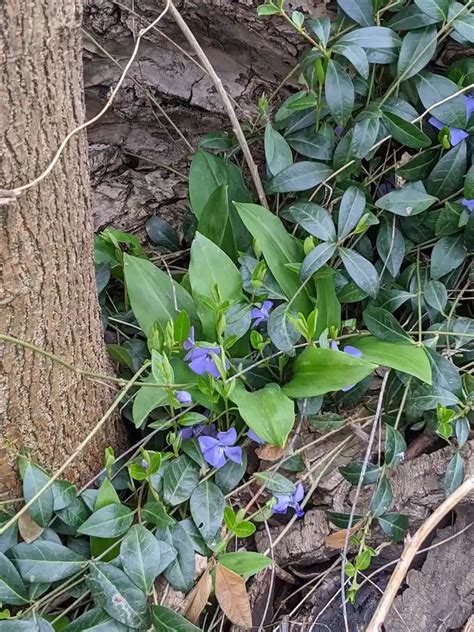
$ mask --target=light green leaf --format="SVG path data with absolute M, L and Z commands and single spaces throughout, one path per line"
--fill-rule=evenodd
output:
M 259 483 L 261 485 L 271 492 L 278 494 L 292 494 L 295 490 L 295 484 L 290 480 L 278 473 L 273 471 L 264 471 L 262 472 L 256 472 L 255 477 Z
M 364 192 L 355 186 L 350 186 L 344 193 L 340 205 L 338 219 L 338 238 L 341 239 L 345 237 L 356 227 L 364 212 L 366 204 L 366 198 Z
M 426 181 L 426 186 L 428 193 L 438 198 L 443 199 L 449 196 L 462 188 L 466 169 L 467 151 L 466 141 L 463 141 L 450 150 L 439 160 Z
M 145 594 L 135 586 L 122 570 L 108 563 L 96 562 L 91 568 L 88 580 L 88 584 L 95 603 L 102 608 L 112 617 L 125 625 L 135 629 L 142 629 L 147 627 L 147 599 Z
M 183 617 L 172 610 L 166 607 L 158 605 L 154 605 L 152 608 L 152 620 L 155 632 L 201 632 L 200 628 L 198 628 Z M 267 15 L 260 10 L 266 8 L 264 5 L 259 7 L 259 15 Z
M 44 540 L 37 540 L 30 544 L 22 543 L 15 546 L 9 551 L 9 555 L 25 581 L 32 583 L 48 583 L 62 580 L 80 571 L 84 564 L 85 558 L 66 547 L 61 544 Z
M 408 147 L 415 148 L 425 148 L 431 146 L 431 139 L 415 125 L 392 113 L 392 112 L 384 111 L 384 119 L 388 126 L 390 133 L 395 140 Z
M 302 280 L 305 281 L 326 264 L 336 251 L 338 245 L 334 242 L 323 242 L 314 248 L 306 257 L 303 262 L 300 275 Z
M 240 552 L 225 553 L 218 555 L 218 563 L 246 579 L 267 568 L 273 565 L 273 560 L 264 555 L 249 551 L 238 551 Z
M 432 252 L 430 274 L 432 279 L 438 279 L 442 277 L 458 267 L 464 262 L 467 256 L 467 252 L 463 243 L 462 234 L 457 235 L 442 237 L 435 245 Z
M 17 570 L 10 560 L 2 553 L 0 553 L 0 602 L 4 602 L 5 604 L 21 606 L 27 604 L 29 600 L 26 588 Z
M 120 559 L 123 569 L 127 575 L 140 590 L 148 594 L 151 590 L 155 579 L 161 571 L 160 548 L 159 543 L 152 533 L 142 525 L 136 523 L 128 532 L 122 542 L 120 548 Z
M 458 86 L 448 78 L 428 72 L 424 71 L 417 77 L 417 88 L 420 99 L 424 107 L 430 110 L 431 115 L 437 118 L 450 127 L 465 128 L 466 124 L 466 111 L 465 98 L 463 94 L 459 94 L 440 105 L 433 107 L 435 104 L 445 100 L 459 91 Z
M 383 341 L 371 336 L 365 337 L 362 336 L 349 339 L 348 344 L 355 346 L 363 352 L 363 358 L 368 361 L 378 365 L 392 368 L 414 376 L 426 383 L 431 385 L 431 367 L 426 353 L 424 349 L 415 345 L 407 346 L 391 342 Z
M 272 446 L 284 447 L 294 423 L 294 403 L 283 393 L 278 385 L 270 384 L 257 391 L 248 392 L 241 384 L 237 384 L 230 396 L 231 400 L 238 406 L 240 414 L 249 427 L 260 437 Z
M 36 465 L 28 461 L 25 466 L 23 474 L 23 493 L 26 504 L 47 484 L 50 478 L 43 470 Z M 35 502 L 33 502 L 29 509 L 30 516 L 36 524 L 42 527 L 47 527 L 53 515 L 54 503 L 54 494 L 51 486 L 45 490 Z
M 327 104 L 332 115 L 337 124 L 344 127 L 352 113 L 355 96 L 354 87 L 351 78 L 339 63 L 333 60 L 330 60 L 327 68 L 325 82 L 325 95 Z
M 131 307 L 138 322 L 144 333 L 148 336 L 154 323 L 157 322 L 164 328 L 169 321 L 174 321 L 180 311 L 186 310 L 192 320 L 197 322 L 197 315 L 192 298 L 184 288 L 170 278 L 168 274 L 162 271 L 149 261 L 124 253 L 124 275 Z
M 121 536 L 129 529 L 133 521 L 134 513 L 129 507 L 123 505 L 109 504 L 93 513 L 78 529 L 78 532 L 86 535 L 100 537 L 112 538 Z
M 335 239 L 336 233 L 334 223 L 328 211 L 317 204 L 310 202 L 296 202 L 283 211 L 282 215 L 285 219 L 298 224 L 309 233 L 324 241 L 331 241 Z
M 428 64 L 435 54 L 437 43 L 437 28 L 433 25 L 411 31 L 407 33 L 403 39 L 398 61 L 398 71 L 399 81 L 405 81 L 418 73 Z
M 332 327 L 339 331 L 341 324 L 341 306 L 336 293 L 334 279 L 334 272 L 329 266 L 325 266 L 316 273 L 315 277 L 317 296 L 317 316 L 315 336 L 316 340 L 322 334 L 325 329 Z
M 223 521 L 225 502 L 224 495 L 218 486 L 210 481 L 202 481 L 195 489 L 190 499 L 190 508 L 191 516 L 200 532 L 205 542 L 210 545 L 214 542 Z
M 340 247 L 338 251 L 340 257 L 347 272 L 354 282 L 367 294 L 373 298 L 377 296 L 379 288 L 379 278 L 376 270 L 372 263 L 355 251 Z
M 133 422 L 136 428 L 140 427 L 150 413 L 157 408 L 164 405 L 168 401 L 168 397 L 166 389 L 161 387 L 156 386 L 156 381 L 153 375 L 149 375 L 144 381 L 155 385 L 153 386 L 148 386 L 144 385 L 139 388 L 133 400 L 132 411 Z
M 199 483 L 199 469 L 192 460 L 185 455 L 181 455 L 167 464 L 163 476 L 163 497 L 166 503 L 173 506 L 176 506 L 189 499 L 192 493 Z
M 291 149 L 284 137 L 271 126 L 268 122 L 265 129 L 264 140 L 265 156 L 268 169 L 273 176 L 277 175 L 279 172 L 293 164 L 293 158 Z
M 300 161 L 284 169 L 275 176 L 270 182 L 267 189 L 271 193 L 278 193 L 304 191 L 313 188 L 322 182 L 332 174 L 332 169 L 324 163 L 312 161 Z
M 199 151 L 195 153 L 191 164 L 189 176 L 189 192 L 192 210 L 199 220 L 203 210 L 213 192 L 219 187 L 228 183 L 228 177 L 225 163 L 219 156 L 203 151 Z
M 263 207 L 251 204 L 236 204 L 236 208 L 245 225 L 261 248 L 266 262 L 270 270 L 287 297 L 293 299 L 292 304 L 296 311 L 307 314 L 311 309 L 311 300 L 306 287 L 299 293 L 301 284 L 297 273 L 288 268 L 287 264 L 301 263 L 305 257 L 300 243 L 289 235 L 280 219 Z
M 283 389 L 284 393 L 293 398 L 313 397 L 344 388 L 360 381 L 372 373 L 378 366 L 374 363 L 370 363 L 363 359 L 359 359 L 342 352 L 337 352 L 330 349 L 308 348 L 296 359 L 293 378 Z
M 411 186 L 406 186 L 402 189 L 394 190 L 378 199 L 375 204 L 378 207 L 404 217 L 410 217 L 420 213 L 426 210 L 432 206 L 437 202 L 437 198 L 421 190 L 414 188 L 412 184 Z

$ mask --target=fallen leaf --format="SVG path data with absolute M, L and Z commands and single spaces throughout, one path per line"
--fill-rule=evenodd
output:
M 252 627 L 252 618 L 249 597 L 246 588 L 245 581 L 238 575 L 232 571 L 221 565 L 217 565 L 216 569 L 215 588 L 215 593 L 219 604 L 227 618 L 235 625 L 248 629 Z
M 349 530 L 349 536 L 354 535 L 362 526 L 362 522 L 360 522 L 352 526 L 350 530 L 345 529 L 332 533 L 326 537 L 325 542 L 328 547 L 336 549 L 343 549 L 345 544 L 346 535 Z
M 203 574 L 201 578 L 189 594 L 187 598 L 185 617 L 194 624 L 197 624 L 200 615 L 204 609 L 209 599 L 212 587 L 212 580 L 210 572 L 210 567 Z
M 36 524 L 32 519 L 28 511 L 18 518 L 18 526 L 19 532 L 21 536 L 25 543 L 29 544 L 36 540 L 43 532 L 44 528 Z
M 282 458 L 285 452 L 286 448 L 283 448 L 269 445 L 265 445 L 255 450 L 258 457 L 262 460 L 274 462 Z

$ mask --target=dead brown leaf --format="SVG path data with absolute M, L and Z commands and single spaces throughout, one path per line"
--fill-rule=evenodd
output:
M 282 458 L 285 452 L 285 448 L 274 446 L 269 445 L 265 445 L 255 450 L 258 457 L 262 460 L 273 462 L 278 460 Z
M 216 569 L 215 588 L 215 593 L 219 604 L 227 618 L 235 625 L 248 629 L 252 627 L 252 618 L 249 597 L 246 588 L 245 581 L 237 574 L 221 565 L 217 565 Z
M 327 546 L 331 548 L 338 549 L 344 548 L 346 535 L 349 530 L 349 535 L 351 536 L 358 532 L 362 526 L 362 522 L 360 522 L 352 526 L 350 530 L 345 529 L 332 533 L 327 536 L 325 541 Z
M 18 526 L 19 532 L 21 536 L 25 543 L 31 543 L 37 539 L 42 533 L 44 529 L 35 523 L 32 519 L 28 511 L 21 516 L 18 521 Z
M 196 585 L 189 594 L 187 598 L 186 610 L 185 614 L 186 618 L 194 624 L 197 624 L 200 615 L 204 609 L 209 599 L 212 587 L 212 581 L 210 572 L 210 568 L 207 568 Z

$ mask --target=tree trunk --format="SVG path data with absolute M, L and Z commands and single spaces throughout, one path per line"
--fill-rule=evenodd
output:
M 92 244 L 93 235 L 90 211 L 87 147 L 85 135 L 81 134 L 70 142 L 52 173 L 38 186 L 31 188 L 14 203 L 0 207 L 0 265 L 4 275 L 0 290 L 0 332 L 32 343 L 66 360 L 77 368 L 110 374 L 96 296 Z M 81 0 L 3 0 L 0 9 L 0 83 L 2 87 L 0 129 L 0 187 L 8 189 L 27 183 L 46 167 L 66 133 L 84 119 L 80 26 L 81 22 Z M 19 491 L 14 457 L 18 451 L 31 451 L 33 458 L 51 470 L 59 466 L 91 429 L 113 400 L 114 391 L 105 385 L 86 380 L 38 353 L 8 344 L 1 344 L 0 363 L 0 499 Z M 101 467 L 105 446 L 122 446 L 124 435 L 117 419 L 111 419 L 109 425 L 91 443 L 68 474 L 74 481 L 84 481 Z

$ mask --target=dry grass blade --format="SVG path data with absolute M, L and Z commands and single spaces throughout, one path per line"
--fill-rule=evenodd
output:
M 246 588 L 245 581 L 238 575 L 232 571 L 218 564 L 216 568 L 215 591 L 217 600 L 224 613 L 232 623 L 245 629 L 252 628 L 252 618 L 249 597 Z
M 186 618 L 194 624 L 197 624 L 200 615 L 204 609 L 209 599 L 212 587 L 212 581 L 210 572 L 210 568 L 207 568 L 196 585 L 188 595 L 185 614 Z
M 327 536 L 325 541 L 327 546 L 331 548 L 338 549 L 343 549 L 345 545 L 345 542 L 348 531 L 350 537 L 359 531 L 362 526 L 362 523 L 357 523 L 349 529 L 343 529 L 333 533 Z

